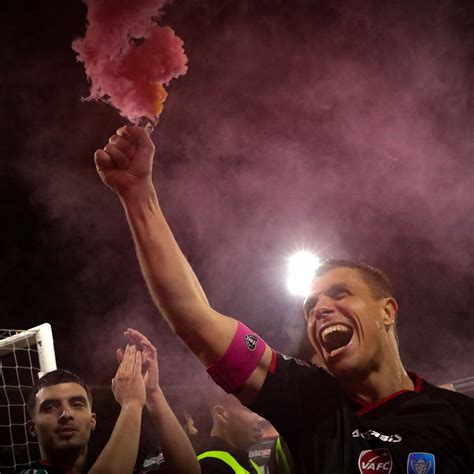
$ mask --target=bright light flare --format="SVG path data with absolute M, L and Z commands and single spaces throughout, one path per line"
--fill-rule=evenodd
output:
M 289 258 L 289 272 L 287 282 L 288 289 L 292 294 L 300 296 L 306 296 L 309 291 L 311 282 L 314 276 L 315 271 L 320 263 L 319 258 L 307 251 L 300 251 Z

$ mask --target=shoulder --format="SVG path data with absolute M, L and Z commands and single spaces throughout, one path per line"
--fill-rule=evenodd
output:
M 275 353 L 275 357 L 281 361 L 280 363 L 287 365 L 289 367 L 302 367 L 309 368 L 316 367 L 306 361 L 303 360 L 292 356 L 280 353 Z
M 474 399 L 466 395 L 450 390 L 438 387 L 424 381 L 422 392 L 422 394 L 428 396 L 430 400 L 440 402 L 445 406 L 449 407 L 450 411 L 466 428 L 474 436 Z
M 432 398 L 443 400 L 450 404 L 454 408 L 460 410 L 474 410 L 474 399 L 468 396 L 458 392 L 435 386 L 425 380 L 422 392 Z
M 317 367 L 301 359 L 291 356 L 273 351 L 272 352 L 272 360 L 268 370 L 269 373 L 278 373 L 293 374 L 304 373 L 308 374 L 317 368 Z
M 210 437 L 201 440 L 196 446 L 196 451 L 201 469 L 202 474 L 232 474 L 235 472 L 231 465 L 232 461 L 236 461 L 231 452 L 232 447 L 223 440 L 215 437 Z M 230 463 L 229 462 L 229 457 L 231 458 Z
M 204 452 L 216 450 L 222 450 L 227 451 L 233 448 L 222 439 L 217 437 L 211 436 L 203 437 L 198 440 L 195 444 L 194 448 L 196 453 L 200 454 Z
M 267 378 L 269 382 L 273 380 L 287 383 L 290 388 L 299 389 L 306 388 L 310 390 L 314 384 L 320 389 L 326 385 L 331 386 L 335 386 L 335 380 L 333 376 L 324 369 L 315 365 L 309 363 L 301 359 L 287 355 L 274 352 L 271 364 L 268 371 Z
M 337 396 L 340 392 L 335 380 L 328 372 L 321 368 L 310 364 L 300 359 L 274 352 L 263 386 L 253 404 L 248 407 L 267 419 L 282 433 L 297 430 L 301 423 L 306 423 L 314 415 L 319 414 L 321 410 L 326 410 L 340 402 L 340 397 Z
M 202 474 L 213 473 L 234 473 L 238 469 L 243 467 L 247 470 L 248 460 L 248 452 L 237 450 L 221 438 L 215 437 L 204 438 L 196 447 L 196 450 L 201 468 Z
M 202 474 L 233 474 L 236 472 L 231 467 L 220 459 L 208 457 L 209 458 L 200 459 L 199 462 Z
M 327 385 L 332 387 L 336 385 L 334 377 L 325 369 L 309 363 L 301 359 L 284 354 L 278 353 L 272 350 L 272 357 L 263 386 L 263 389 L 272 387 L 273 393 L 278 387 L 283 390 L 286 388 L 291 391 L 303 388 L 309 388 L 315 384 L 320 388 Z

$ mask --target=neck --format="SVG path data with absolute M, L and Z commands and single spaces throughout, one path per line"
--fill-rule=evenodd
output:
M 233 444 L 226 430 L 222 429 L 223 428 L 219 425 L 214 424 L 211 431 L 210 436 L 215 437 L 221 438 L 229 444 L 233 446 Z
M 60 467 L 75 474 L 79 474 L 83 472 L 85 466 L 87 449 L 71 451 L 63 452 L 65 451 L 53 452 L 45 452 L 44 450 L 40 449 L 42 459 L 54 466 Z
M 222 425 L 218 424 L 218 425 L 214 424 L 210 434 L 211 436 L 220 438 L 227 442 L 230 445 L 236 449 L 241 449 L 241 447 L 237 445 L 229 434 L 228 432 Z
M 375 369 L 370 371 L 366 374 L 352 378 L 343 379 L 339 379 L 340 385 L 345 391 L 366 401 L 372 403 L 385 398 L 401 390 L 414 390 L 414 384 L 405 370 L 401 362 L 397 347 L 392 349 L 388 355 Z

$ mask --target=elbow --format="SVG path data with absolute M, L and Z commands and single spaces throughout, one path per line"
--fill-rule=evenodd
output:
M 171 328 L 173 332 L 178 338 L 182 340 L 184 344 L 194 352 L 202 347 L 203 342 L 203 338 L 201 332 L 198 328 L 193 328 L 188 326 L 184 327 L 173 327 Z

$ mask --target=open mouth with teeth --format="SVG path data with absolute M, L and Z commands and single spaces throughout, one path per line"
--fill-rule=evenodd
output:
M 336 324 L 325 328 L 321 331 L 320 336 L 320 341 L 322 346 L 329 354 L 348 345 L 352 338 L 354 331 L 352 327 L 342 324 Z

